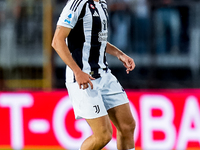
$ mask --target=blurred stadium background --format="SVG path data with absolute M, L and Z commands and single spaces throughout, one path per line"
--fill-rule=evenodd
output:
M 173 149 L 182 150 L 187 148 L 193 150 L 199 150 L 200 144 L 200 78 L 200 0 L 107 0 L 109 9 L 110 20 L 109 25 L 109 41 L 136 60 L 136 69 L 127 75 L 124 66 L 115 58 L 108 55 L 108 62 L 112 71 L 127 91 L 137 123 L 137 140 L 136 147 L 139 149 L 159 149 L 159 145 L 163 150 Z M 51 43 L 57 20 L 67 0 L 0 0 L 0 149 L 4 150 L 9 149 L 65 149 L 62 147 L 72 150 L 74 146 L 78 147 L 81 143 L 80 136 L 91 131 L 87 128 L 81 128 L 85 124 L 81 121 L 75 121 L 72 110 L 65 87 L 65 65 L 56 53 L 51 47 Z M 111 148 L 116 143 L 113 142 L 105 149 L 116 150 Z M 167 146 L 163 148 L 163 143 Z M 72 123 L 67 124 L 68 120 Z
M 117 77 L 125 88 L 131 89 L 186 88 L 200 88 L 200 82 L 199 78 L 200 74 L 200 20 L 199 16 L 200 10 L 200 0 L 108 0 L 110 17 L 110 24 L 109 41 L 134 58 L 137 67 L 130 75 L 126 75 L 125 70 L 120 62 L 114 58 L 109 56 L 108 61 L 113 72 Z M 14 0 L 0 0 L 0 90 L 6 91 L 26 89 L 35 90 L 40 90 L 65 88 L 64 83 L 64 75 L 65 65 L 51 47 L 52 36 L 54 32 L 57 20 L 67 0 Z

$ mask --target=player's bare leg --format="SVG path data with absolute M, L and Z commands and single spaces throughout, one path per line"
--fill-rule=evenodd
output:
M 116 126 L 117 130 L 117 146 L 118 150 L 125 150 L 132 149 L 135 147 L 134 142 L 134 137 L 135 121 L 130 110 L 129 103 L 122 105 L 116 107 L 109 110 L 108 111 L 109 116 L 115 126 Z
M 94 119 L 86 119 L 86 120 L 90 126 L 93 132 L 93 135 L 92 135 L 84 141 L 81 147 L 81 150 L 101 150 L 112 138 L 112 127 L 108 115 L 102 117 Z

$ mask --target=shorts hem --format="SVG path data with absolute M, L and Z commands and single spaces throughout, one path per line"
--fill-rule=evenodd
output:
M 102 114 L 96 117 L 94 116 L 89 117 L 79 116 L 79 115 L 74 118 L 77 119 L 77 120 L 80 119 L 94 119 L 102 117 L 108 115 L 108 113 L 104 114 Z
M 127 102 L 120 103 L 114 106 L 108 108 L 107 111 L 111 109 L 119 106 L 122 105 L 129 103 L 129 101 L 125 101 Z

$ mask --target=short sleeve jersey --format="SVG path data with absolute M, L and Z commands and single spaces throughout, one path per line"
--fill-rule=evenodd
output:
M 87 73 L 93 72 L 101 68 L 107 68 L 106 55 L 105 51 L 106 49 L 108 33 L 108 19 L 107 4 L 105 0 L 100 0 L 98 2 L 91 0 L 69 0 L 63 10 L 58 21 L 57 25 L 67 27 L 72 29 L 67 39 L 68 46 L 73 58 L 82 70 Z

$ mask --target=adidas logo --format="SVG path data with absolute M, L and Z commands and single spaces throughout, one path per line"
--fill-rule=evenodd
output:
M 95 17 L 99 17 L 98 13 L 95 11 L 93 15 Z

